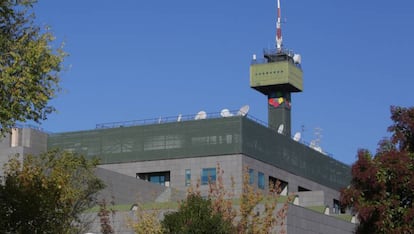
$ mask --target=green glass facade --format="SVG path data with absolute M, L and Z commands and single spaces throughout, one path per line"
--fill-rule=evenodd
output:
M 312 149 L 254 121 L 248 117 L 234 116 L 235 117 L 209 119 L 146 125 L 139 126 L 123 127 L 51 134 L 48 138 L 48 148 L 58 148 L 81 153 L 89 157 L 99 157 L 102 164 L 136 162 L 154 160 L 174 159 L 237 154 L 242 154 L 269 164 L 296 175 L 304 177 L 334 189 L 339 189 L 348 185 L 350 181 L 350 167 L 330 157 Z

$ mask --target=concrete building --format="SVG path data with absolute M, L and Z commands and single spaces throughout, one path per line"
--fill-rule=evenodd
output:
M 331 233 L 332 229 L 339 233 L 350 233 L 356 225 L 336 218 L 341 212 L 339 205 L 339 189 L 347 186 L 350 181 L 350 167 L 321 152 L 261 123 L 248 115 L 228 111 L 233 115 L 224 116 L 219 113 L 207 114 L 201 119 L 197 116 L 183 116 L 160 119 L 99 124 L 95 129 L 83 131 L 59 133 L 48 135 L 48 148 L 58 148 L 81 153 L 90 157 L 98 156 L 101 160 L 100 168 L 104 171 L 126 176 L 110 183 L 115 184 L 128 178 L 160 185 L 167 189 L 160 192 L 163 196 L 153 196 L 158 201 L 167 201 L 176 199 L 164 194 L 178 194 L 167 190 L 172 189 L 182 192 L 180 198 L 191 184 L 201 183 L 200 189 L 206 195 L 208 188 L 208 181 L 215 181 L 217 173 L 216 168 L 218 164 L 224 172 L 223 179 L 226 187 L 231 189 L 231 178 L 234 179 L 236 196 L 241 193 L 243 173 L 247 171 L 250 177 L 250 183 L 259 190 L 266 191 L 272 183 L 281 182 L 282 195 L 293 194 L 297 196 L 295 204 L 290 205 L 286 228 L 289 233 Z M 112 191 L 123 191 L 130 196 L 129 205 L 136 197 L 135 192 L 151 193 L 151 190 L 141 185 L 139 189 L 132 189 L 134 183 L 125 184 Z M 316 207 L 323 210 L 318 213 L 311 209 Z M 113 175 L 106 177 L 113 180 Z
M 217 163 L 224 171 L 223 179 L 227 188 L 231 187 L 231 178 L 234 178 L 236 195 L 241 193 L 243 173 L 247 170 L 252 185 L 260 190 L 266 191 L 270 184 L 280 181 L 283 195 L 294 193 L 297 197 L 295 203 L 290 205 L 285 227 L 288 233 L 331 233 L 332 229 L 337 233 L 351 233 L 356 224 L 339 219 L 339 189 L 347 186 L 350 180 L 350 167 L 319 151 L 267 126 L 248 115 L 229 111 L 232 116 L 223 116 L 219 113 L 206 114 L 205 118 L 200 119 L 196 116 L 184 116 L 171 118 L 113 123 L 97 125 L 95 129 L 82 131 L 47 134 L 37 129 L 29 128 L 14 129 L 12 133 L 0 142 L 0 159 L 3 164 L 13 154 L 36 154 L 56 147 L 83 154 L 90 158 L 98 156 L 101 160 L 97 174 L 109 186 L 100 195 L 108 200 L 114 197 L 115 203 L 131 206 L 139 199 L 144 202 L 159 202 L 183 199 L 189 185 L 201 181 L 201 190 L 206 193 L 209 179 L 213 182 L 217 174 L 216 169 Z M 132 212 L 122 212 L 116 219 L 122 234 L 132 231 L 126 228 L 125 214 L 133 216 Z M 99 222 L 95 225 L 92 231 L 99 231 Z M 321 210 L 316 213 L 315 208 Z
M 3 175 L 3 166 L 9 159 L 11 157 L 15 155 L 21 155 L 20 159 L 23 159 L 23 156 L 29 154 L 38 154 L 46 151 L 47 147 L 47 134 L 40 129 L 36 127 L 28 125 L 22 125 L 12 129 L 11 133 L 0 139 L 0 175 Z
M 238 195 L 241 190 L 243 174 L 247 167 L 251 178 L 250 182 L 260 189 L 266 190 L 271 183 L 281 182 L 284 194 L 311 191 L 323 191 L 323 200 L 320 205 L 325 205 L 338 210 L 339 189 L 347 186 L 350 180 L 350 167 L 322 153 L 256 122 L 250 116 L 236 115 L 229 117 L 211 116 L 201 120 L 190 119 L 186 117 L 180 121 L 176 121 L 171 118 L 160 123 L 131 126 L 127 125 L 141 123 L 119 123 L 99 125 L 97 129 L 83 131 L 52 134 L 48 137 L 48 148 L 60 148 L 81 153 L 90 157 L 99 156 L 102 163 L 99 167 L 115 172 L 165 186 L 174 188 L 185 192 L 189 185 L 201 180 L 201 190 L 207 190 L 208 179 L 215 180 L 217 163 L 224 171 L 224 180 L 230 188 L 231 176 L 235 181 L 235 190 Z
M 267 191 L 269 186 L 279 181 L 282 195 L 295 194 L 297 199 L 289 208 L 284 227 L 288 233 L 352 233 L 356 224 L 337 218 L 342 211 L 339 204 L 339 190 L 347 186 L 351 179 L 350 166 L 338 161 L 324 153 L 317 144 L 305 145 L 300 140 L 300 135 L 291 136 L 291 93 L 303 91 L 303 81 L 300 55 L 283 48 L 280 27 L 280 15 L 278 15 L 277 40 L 277 49 L 265 50 L 263 59 L 257 59 L 254 54 L 250 70 L 250 87 L 267 96 L 268 108 L 268 120 L 266 124 L 248 115 L 248 105 L 236 111 L 223 110 L 219 113 L 206 113 L 202 111 L 196 115 L 182 116 L 141 121 L 135 121 L 100 124 L 94 129 L 81 131 L 46 134 L 32 128 L 18 128 L 0 142 L 0 163 L 4 163 L 11 154 L 39 153 L 48 149 L 57 148 L 80 153 L 89 158 L 98 157 L 101 161 L 97 175 L 105 181 L 109 188 L 101 193 L 101 197 L 114 197 L 117 204 L 133 205 L 138 195 L 144 201 L 169 201 L 183 198 L 188 187 L 199 182 L 202 193 L 207 195 L 208 183 L 216 180 L 218 164 L 224 172 L 223 178 L 225 187 L 231 188 L 231 179 L 234 179 L 234 186 L 236 196 L 241 194 L 244 172 L 249 174 L 249 183 L 259 190 Z M 117 226 L 121 233 L 129 233 L 122 218 L 117 218 Z M 99 223 L 94 226 L 94 231 L 99 231 Z M 130 211 L 127 215 L 134 216 Z

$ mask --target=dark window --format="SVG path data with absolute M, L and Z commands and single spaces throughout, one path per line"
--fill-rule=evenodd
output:
M 336 214 L 345 213 L 345 209 L 342 208 L 340 204 L 339 200 L 333 199 L 333 213 Z
M 170 185 L 170 171 L 166 171 L 164 172 L 157 172 L 141 173 L 137 173 L 136 176 L 137 178 L 156 184 L 158 184 L 169 187 Z
M 298 187 L 298 192 L 305 192 L 310 191 L 312 190 L 299 186 Z
M 288 182 L 282 180 L 271 176 L 269 176 L 269 187 L 272 188 L 276 189 L 276 192 L 277 190 L 279 194 L 284 195 L 284 196 L 288 194 Z

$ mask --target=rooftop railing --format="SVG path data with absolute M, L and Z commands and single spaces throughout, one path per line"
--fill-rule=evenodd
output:
M 104 129 L 113 128 L 126 127 L 137 126 L 157 124 L 168 123 L 187 121 L 199 120 L 206 119 L 214 119 L 219 118 L 230 117 L 239 115 L 238 111 L 229 111 L 227 116 L 223 116 L 221 112 L 203 113 L 200 112 L 196 114 L 184 115 L 180 114 L 175 116 L 169 116 L 165 117 L 161 116 L 157 118 L 144 119 L 138 120 L 123 121 L 117 122 L 113 122 L 96 124 L 96 129 Z
M 293 58 L 295 54 L 293 50 L 283 49 L 280 51 L 279 51 L 275 48 L 271 48 L 273 49 L 264 49 L 263 51 L 264 57 L 268 57 L 277 56 L 277 54 L 282 54 L 286 55 L 291 58 L 292 63 L 297 67 L 300 69 L 302 69 L 300 63 L 295 63 L 293 62 Z M 252 66 L 254 64 L 264 64 L 268 63 L 268 59 L 264 58 L 257 58 L 255 57 L 251 62 Z

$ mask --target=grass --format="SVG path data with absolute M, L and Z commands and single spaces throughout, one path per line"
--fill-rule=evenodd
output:
M 163 209 L 178 209 L 179 203 L 175 202 L 171 201 L 173 202 L 153 202 L 141 204 L 144 210 Z M 112 206 L 108 204 L 106 208 L 111 209 L 115 211 L 130 211 L 133 204 L 126 204 L 116 205 Z M 280 196 L 278 199 L 278 203 L 284 203 L 287 201 L 288 197 L 286 196 Z M 86 212 L 99 212 L 100 207 L 99 206 L 95 206 L 92 208 L 87 210 Z M 233 199 L 232 204 L 235 205 L 240 205 L 240 199 Z M 261 203 L 264 202 L 263 200 Z
M 327 206 L 311 206 L 307 207 L 304 208 L 306 208 L 317 212 L 320 213 L 324 214 L 326 207 Z
M 336 216 L 338 218 L 345 221 L 350 222 L 351 222 L 353 216 L 349 214 L 340 214 Z

